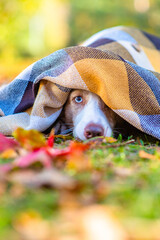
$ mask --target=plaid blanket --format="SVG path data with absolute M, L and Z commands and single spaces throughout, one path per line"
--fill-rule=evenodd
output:
M 26 129 L 36 129 L 40 131 L 44 131 L 55 122 L 62 110 L 64 104 L 71 89 L 84 89 L 98 94 L 109 107 L 128 122 L 140 130 L 157 138 L 160 139 L 160 77 L 160 39 L 157 37 L 137 29 L 124 27 L 116 27 L 104 30 L 94 35 L 81 45 L 67 48 L 57 51 L 50 55 L 32 64 L 21 73 L 9 84 L 0 89 L 0 132 L 6 135 L 10 135 L 14 129 L 20 126 Z

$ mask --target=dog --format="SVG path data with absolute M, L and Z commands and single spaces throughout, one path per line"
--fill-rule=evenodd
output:
M 65 123 L 71 128 L 73 128 L 73 133 L 74 137 L 79 139 L 84 140 L 98 136 L 106 136 L 110 137 L 112 135 L 112 131 L 115 124 L 114 115 L 112 110 L 108 108 L 100 98 L 100 97 L 95 94 L 85 90 L 73 90 L 70 94 L 66 104 L 64 108 L 64 113 Z
M 71 131 L 76 139 L 84 141 L 91 138 L 103 136 L 106 137 L 116 136 L 120 133 L 126 138 L 129 134 L 134 134 L 137 130 L 127 122 L 124 120 L 106 105 L 100 97 L 94 93 L 84 90 L 80 90 L 76 89 L 71 91 L 62 111 L 62 114 L 57 122 L 54 126 L 56 134 L 65 134 Z

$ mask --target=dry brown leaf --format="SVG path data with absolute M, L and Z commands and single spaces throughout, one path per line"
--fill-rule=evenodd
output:
M 147 159 L 155 160 L 156 158 L 156 156 L 148 153 L 142 150 L 140 150 L 139 153 L 139 157 Z
M 54 168 L 50 168 L 52 169 L 45 169 L 38 173 L 32 170 L 27 170 L 16 172 L 11 173 L 8 177 L 8 180 L 12 182 L 15 182 L 23 184 L 28 186 L 31 187 L 37 188 L 43 186 L 48 186 L 59 189 L 63 189 L 72 190 L 76 188 L 77 186 L 77 182 L 69 176 L 64 174 L 58 170 Z

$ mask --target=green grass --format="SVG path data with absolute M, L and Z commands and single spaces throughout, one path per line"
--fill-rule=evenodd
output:
M 87 168 L 82 171 L 78 169 L 65 167 L 62 171 L 78 181 L 80 187 L 70 193 L 80 205 L 95 204 L 95 203 L 113 206 L 118 209 L 118 214 L 120 219 L 134 218 L 149 219 L 153 220 L 160 218 L 160 159 L 158 159 L 159 154 L 156 146 L 146 145 L 141 141 L 142 145 L 136 143 L 112 148 L 113 144 L 109 148 L 107 143 L 103 143 L 85 153 L 87 157 L 86 161 L 89 161 L 91 165 L 90 169 Z M 1 184 L 5 189 L 0 196 L 0 239 L 4 240 L 5 239 L 10 240 L 9 237 L 13 229 L 14 222 L 19 214 L 31 210 L 39 213 L 42 218 L 47 219 L 56 219 L 62 204 L 62 199 L 64 202 L 68 200 L 62 197 L 66 195 L 66 191 L 46 188 L 38 189 L 21 188 L 18 184 L 9 183 L 5 184 Z M 143 150 L 154 155 L 158 158 L 153 160 L 140 158 L 139 153 L 140 150 Z M 20 187 L 20 193 L 15 193 Z M 1 158 L 0 162 L 3 162 Z

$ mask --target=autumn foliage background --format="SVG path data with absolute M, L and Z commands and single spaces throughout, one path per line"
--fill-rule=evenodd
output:
M 123 25 L 137 27 L 155 34 L 160 35 L 160 16 L 159 12 L 160 6 L 160 0 L 132 0 L 128 1 L 124 0 L 115 0 L 111 1 L 107 0 L 80 0 L 38 0 L 1 0 L 0 3 L 0 59 L 0 81 L 4 80 L 8 81 L 14 78 L 17 74 L 34 61 L 47 55 L 58 49 L 74 45 L 84 40 L 93 34 L 103 29 L 119 25 Z

